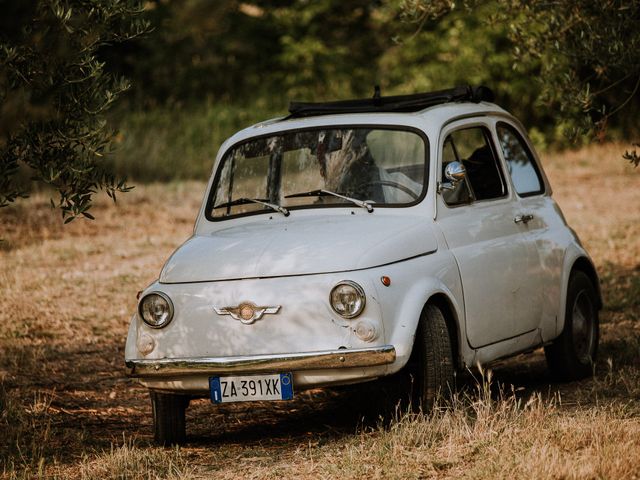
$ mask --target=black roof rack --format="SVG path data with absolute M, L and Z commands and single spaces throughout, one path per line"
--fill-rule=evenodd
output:
M 376 86 L 373 98 L 318 103 L 298 102 L 291 102 L 289 108 L 290 115 L 284 119 L 325 115 L 330 114 L 383 112 L 415 112 L 433 106 L 445 103 L 467 101 L 477 103 L 483 101 L 493 102 L 494 98 L 492 90 L 484 86 L 462 86 L 438 91 L 408 95 L 380 97 L 380 88 Z

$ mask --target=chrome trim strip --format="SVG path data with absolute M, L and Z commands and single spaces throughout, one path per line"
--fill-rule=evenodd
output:
M 199 357 L 168 359 L 129 359 L 125 361 L 128 370 L 127 375 L 131 377 L 166 377 L 186 375 L 205 374 L 253 373 L 278 372 L 376 366 L 393 363 L 396 358 L 395 348 L 389 344 L 384 346 L 356 349 L 346 349 L 312 352 L 229 357 Z

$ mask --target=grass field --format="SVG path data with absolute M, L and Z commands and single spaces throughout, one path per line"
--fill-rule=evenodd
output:
M 276 107 L 263 102 L 252 102 L 250 106 L 207 103 L 194 107 L 173 109 L 169 107 L 157 108 L 149 110 L 120 112 L 114 114 L 111 126 L 118 131 L 113 146 L 113 155 L 109 158 L 110 166 L 117 175 L 137 181 L 151 182 L 156 181 L 200 179 L 206 177 L 210 172 L 219 145 L 234 133 L 255 123 L 266 119 L 286 115 L 286 110 L 282 106 Z
M 202 182 L 141 185 L 112 205 L 102 198 L 93 211 L 97 221 L 77 221 L 63 228 L 58 214 L 49 210 L 47 197 L 40 194 L 0 212 L 0 374 L 0 477 L 18 478 L 302 478 L 640 478 L 640 173 L 619 159 L 624 145 L 603 145 L 543 158 L 556 197 L 569 221 L 592 254 L 601 276 L 605 302 L 599 363 L 594 379 L 565 384 L 550 381 L 541 351 L 493 365 L 491 370 L 462 379 L 467 386 L 449 409 L 440 410 L 430 417 L 400 414 L 389 424 L 379 425 L 374 416 L 363 416 L 366 397 L 353 390 L 305 392 L 289 404 L 245 404 L 216 407 L 203 400 L 194 402 L 188 413 L 190 444 L 181 449 L 164 449 L 151 446 L 151 409 L 146 391 L 124 376 L 123 347 L 130 314 L 136 309 L 135 293 L 156 278 L 165 259 L 189 235 L 205 187 Z

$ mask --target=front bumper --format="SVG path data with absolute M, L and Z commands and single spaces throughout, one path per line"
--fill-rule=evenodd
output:
M 130 359 L 125 361 L 128 371 L 128 376 L 142 378 L 154 378 L 186 376 L 192 375 L 269 373 L 273 372 L 315 370 L 327 370 L 339 368 L 368 367 L 385 365 L 393 363 L 396 358 L 395 348 L 390 345 L 376 347 L 355 349 L 345 349 L 300 353 L 208 358 L 199 357 L 168 359 Z

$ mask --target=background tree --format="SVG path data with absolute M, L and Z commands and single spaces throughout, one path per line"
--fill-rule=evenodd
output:
M 568 146 L 570 138 L 638 138 L 640 56 L 638 24 L 640 5 L 636 0 L 575 1 L 471 0 L 456 4 L 451 0 L 219 0 L 145 0 L 143 5 L 133 0 L 0 0 L 3 14 L 0 21 L 0 205 L 8 205 L 31 187 L 22 180 L 30 175 L 60 192 L 55 203 L 65 218 L 88 215 L 93 193 L 102 188 L 111 196 L 128 188 L 121 178 L 133 176 L 137 181 L 202 178 L 208 174 L 219 143 L 238 129 L 268 117 L 285 114 L 288 101 L 344 99 L 371 95 L 375 84 L 381 85 L 383 95 L 412 93 L 470 83 L 486 84 L 495 90 L 498 103 L 522 120 L 538 146 Z M 637 164 L 640 158 L 633 149 L 626 157 Z M 122 96 L 129 84 L 121 78 L 129 78 L 133 86 Z M 109 109 L 120 96 L 117 107 Z
M 164 104 L 179 105 L 202 104 L 207 98 L 239 104 L 245 99 L 266 101 L 275 96 L 278 104 L 285 106 L 289 97 L 328 98 L 373 92 L 378 59 L 392 44 L 392 18 L 399 18 L 398 6 L 393 2 L 354 0 L 347 2 L 340 0 L 256 0 L 249 2 L 234 0 L 177 0 L 173 1 L 151 0 L 146 3 L 146 16 L 155 28 L 149 34 L 135 41 L 104 49 L 101 53 L 113 72 L 126 75 L 134 80 L 129 98 L 138 106 L 151 107 Z
M 514 66 L 540 64 L 540 74 L 535 77 L 540 86 L 541 100 L 551 111 L 559 112 L 567 134 L 572 140 L 584 136 L 604 138 L 611 123 L 615 124 L 625 137 L 637 134 L 637 117 L 640 105 L 640 31 L 637 27 L 640 17 L 640 3 L 636 0 L 609 0 L 598 2 L 587 0 L 494 0 L 495 12 L 486 18 L 490 23 L 508 26 L 508 37 L 513 44 Z M 406 0 L 402 7 L 404 15 L 419 25 L 429 22 L 442 21 L 446 17 L 462 10 L 471 15 L 477 15 L 486 2 L 469 0 L 460 8 L 451 0 Z M 637 166 L 640 161 L 637 151 L 625 152 L 624 157 Z
M 59 194 L 58 202 L 50 201 L 60 209 L 67 222 L 80 214 L 93 219 L 89 211 L 92 197 L 98 189 L 103 189 L 115 200 L 116 192 L 129 190 L 124 180 L 117 179 L 103 167 L 102 162 L 114 132 L 108 130 L 103 115 L 120 93 L 128 88 L 128 83 L 121 78 L 105 71 L 105 65 L 97 57 L 98 50 L 105 45 L 122 42 L 142 34 L 149 26 L 138 18 L 141 11 L 139 2 L 132 0 L 24 0 L 1 2 L 0 31 L 0 208 L 26 194 L 18 180 L 19 171 L 25 168 L 30 177 L 53 187 Z
M 539 144 L 554 136 L 553 113 L 537 104 L 537 100 L 540 95 L 540 86 L 530 79 L 540 75 L 541 62 L 534 60 L 514 66 L 513 51 L 517 46 L 510 38 L 508 25 L 495 19 L 501 9 L 496 2 L 484 2 L 471 13 L 464 9 L 456 9 L 435 19 L 405 15 L 396 21 L 399 25 L 395 30 L 396 39 L 380 59 L 380 69 L 384 86 L 395 91 L 408 93 L 441 89 L 463 84 L 488 85 L 494 90 L 499 104 L 524 121 L 530 129 L 530 134 Z

